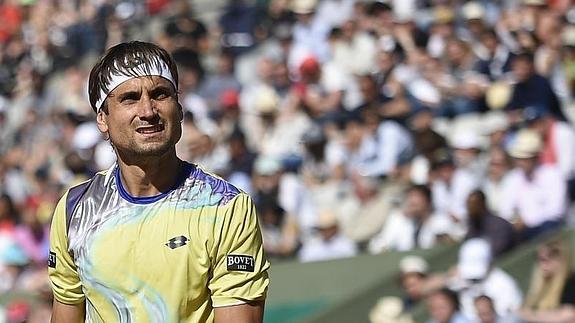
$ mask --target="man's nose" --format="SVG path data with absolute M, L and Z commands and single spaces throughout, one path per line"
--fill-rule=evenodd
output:
M 157 113 L 154 102 L 149 96 L 145 95 L 143 95 L 140 101 L 138 115 L 141 119 L 149 119 L 154 117 L 158 114 Z

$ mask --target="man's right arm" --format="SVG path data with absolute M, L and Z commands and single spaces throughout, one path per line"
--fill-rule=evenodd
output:
M 57 204 L 52 221 L 50 236 L 50 251 L 48 263 L 48 272 L 54 296 L 53 311 L 51 322 L 53 323 L 84 322 L 85 309 L 85 296 L 83 292 L 81 281 L 74 260 L 68 250 L 68 243 L 66 223 L 66 207 L 67 193 Z
M 72 305 L 65 304 L 58 301 L 54 299 L 52 310 L 51 323 L 80 323 L 84 322 L 85 312 L 85 307 L 84 302 L 78 304 Z

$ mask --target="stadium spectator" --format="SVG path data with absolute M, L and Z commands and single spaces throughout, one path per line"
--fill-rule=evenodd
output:
M 380 232 L 388 219 L 388 215 L 397 207 L 399 202 L 403 196 L 407 183 L 399 181 L 388 182 L 382 183 L 380 179 L 374 177 L 358 176 L 352 180 L 352 192 L 347 192 L 339 204 L 338 213 L 343 234 L 358 244 L 362 248 L 366 247 L 370 239 Z
M 435 156 L 436 159 L 432 161 L 430 176 L 431 187 L 433 194 L 433 207 L 436 211 L 447 215 L 457 224 L 458 234 L 460 236 L 464 235 L 467 218 L 465 203 L 469 193 L 478 187 L 478 183 L 479 179 L 472 174 L 469 170 L 456 166 L 454 161 L 451 156 L 445 154 L 445 152 L 439 152 L 440 156 Z
M 5 194 L 0 196 L 0 232 L 12 233 L 17 223 L 20 219 L 18 212 L 10 196 Z
M 389 214 L 389 218 L 384 225 L 382 229 L 369 243 L 368 250 L 372 253 L 380 253 L 387 250 L 406 251 L 416 248 L 430 248 L 442 241 L 448 241 L 453 239 L 453 224 L 449 217 L 445 214 L 434 212 L 432 204 L 432 194 L 429 188 L 423 185 L 414 185 L 407 190 L 404 204 L 400 210 L 397 210 Z
M 522 240 L 529 239 L 550 230 L 557 229 L 565 215 L 567 204 L 567 196 L 566 183 L 558 168 L 552 165 L 541 164 L 538 159 L 542 146 L 542 140 L 538 133 L 532 130 L 524 129 L 519 132 L 510 148 L 509 153 L 513 159 L 516 168 L 509 173 L 503 184 L 499 215 L 512 223 Z
M 431 319 L 426 323 L 468 323 L 471 322 L 460 313 L 460 306 L 457 294 L 454 292 L 446 288 L 442 288 L 431 293 L 427 298 L 427 306 Z
M 273 197 L 268 196 L 260 198 L 257 205 L 258 215 L 261 221 L 262 232 L 264 247 L 268 256 L 272 258 L 283 258 L 291 256 L 294 254 L 299 243 L 298 238 L 297 225 L 294 219 L 281 208 Z
M 390 296 L 386 296 L 379 299 L 373 308 L 369 311 L 369 318 L 371 323 L 412 323 L 414 322 L 409 313 L 406 313 L 401 303 L 401 300 L 397 297 Z
M 565 117 L 561 109 L 559 100 L 548 79 L 538 74 L 535 70 L 533 59 L 533 55 L 529 53 L 519 53 L 512 61 L 512 70 L 513 76 L 516 82 L 513 89 L 513 93 L 510 101 L 508 104 L 507 109 L 512 116 L 517 115 L 517 110 L 519 113 L 518 117 L 521 118 L 521 111 L 529 106 L 540 106 L 560 120 L 565 120 Z
M 512 323 L 515 321 L 509 317 L 505 318 L 500 316 L 496 313 L 495 308 L 493 301 L 490 297 L 485 295 L 482 295 L 475 298 L 474 303 L 477 314 L 478 319 L 478 323 Z
M 566 322 L 571 320 L 575 315 L 575 293 L 571 287 L 575 282 L 575 276 L 572 271 L 571 254 L 568 242 L 559 238 L 555 238 L 541 244 L 537 250 L 537 258 L 533 270 L 529 287 L 525 301 L 520 313 L 521 319 L 528 322 Z
M 353 256 L 357 254 L 357 248 L 353 242 L 342 235 L 339 231 L 339 226 L 337 222 L 337 218 L 333 210 L 325 209 L 320 211 L 316 225 L 318 235 L 308 241 L 304 241 L 298 256 L 301 262 L 305 262 L 320 261 L 348 257 Z
M 459 249 L 459 255 L 457 264 L 456 275 L 449 283 L 450 288 L 458 292 L 461 305 L 461 311 L 467 318 L 473 321 L 477 320 L 477 312 L 475 311 L 474 300 L 479 296 L 484 295 L 488 296 L 492 299 L 495 306 L 496 313 L 503 317 L 511 316 L 518 310 L 522 302 L 522 293 L 514 279 L 504 271 L 493 264 L 493 259 L 490 245 L 486 240 L 479 238 L 473 238 L 464 242 Z
M 406 311 L 410 311 L 416 308 L 420 302 L 424 301 L 427 296 L 435 290 L 441 287 L 442 281 L 441 275 L 433 274 L 429 272 L 429 266 L 426 260 L 418 256 L 410 255 L 402 258 L 399 263 L 399 280 L 401 287 L 405 294 L 403 301 L 403 306 Z
M 493 146 L 489 152 L 489 156 L 487 169 L 487 173 L 483 181 L 481 188 L 486 196 L 489 211 L 499 212 L 502 198 L 502 192 L 504 179 L 505 175 L 509 172 L 511 165 L 510 159 L 505 150 L 497 146 Z
M 567 182 L 570 195 L 573 200 L 575 187 L 575 147 L 569 143 L 575 142 L 575 133 L 573 129 L 567 122 L 558 120 L 553 115 L 546 111 L 542 107 L 534 106 L 529 106 L 524 111 L 524 119 L 527 124 L 529 129 L 536 131 L 541 137 L 543 142 L 539 158 L 543 164 L 553 165 L 559 169 L 563 177 Z
M 514 246 L 515 241 L 515 237 L 512 225 L 504 219 L 491 213 L 488 208 L 485 194 L 481 190 L 476 190 L 469 194 L 467 199 L 468 229 L 464 239 L 480 238 L 484 238 L 490 243 L 493 256 L 496 257 L 509 250 Z

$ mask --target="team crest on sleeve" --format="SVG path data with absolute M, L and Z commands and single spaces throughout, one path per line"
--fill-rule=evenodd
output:
M 55 268 L 56 266 L 56 254 L 54 252 L 50 251 L 49 253 L 48 262 L 47 261 L 48 267 Z
M 254 259 L 252 256 L 240 255 L 227 255 L 227 271 L 235 271 L 254 272 Z
M 175 249 L 186 245 L 189 240 L 188 238 L 182 235 L 180 236 L 174 237 L 169 240 L 168 241 L 165 245 L 171 249 Z

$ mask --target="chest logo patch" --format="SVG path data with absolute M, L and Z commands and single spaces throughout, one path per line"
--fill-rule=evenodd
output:
M 171 249 L 175 249 L 186 245 L 189 240 L 188 238 L 182 235 L 183 236 L 177 236 L 170 239 L 165 245 Z

